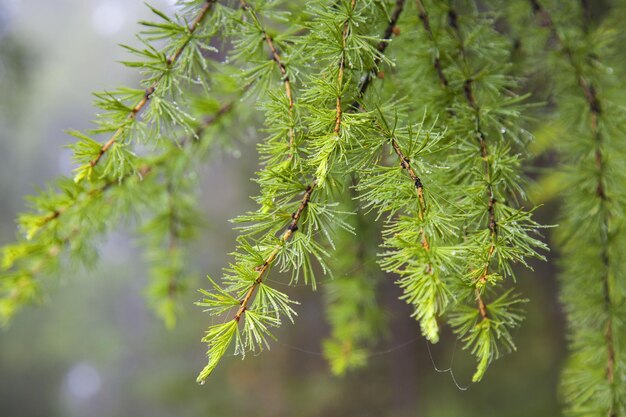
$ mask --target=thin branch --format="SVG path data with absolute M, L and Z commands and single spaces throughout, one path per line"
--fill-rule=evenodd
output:
M 195 132 L 193 137 L 200 137 L 208 127 L 212 125 L 222 117 L 231 111 L 234 105 L 234 101 L 222 105 L 216 113 L 205 118 Z M 130 178 L 134 177 L 135 173 L 128 173 L 118 180 L 110 180 L 100 187 L 87 191 L 87 197 L 90 198 L 100 195 L 109 188 L 121 185 Z M 42 218 L 39 228 L 45 227 L 49 223 L 59 218 L 69 209 L 79 203 L 78 198 L 66 206 L 62 206 L 55 209 L 48 215 Z M 139 167 L 137 174 L 142 180 L 156 168 L 164 163 L 166 159 L 160 159 L 151 165 L 145 164 Z M 179 146 L 184 147 L 197 142 L 196 140 L 192 140 L 188 135 L 179 142 Z
M 400 164 L 404 170 L 406 170 L 409 176 L 413 182 L 417 191 L 418 197 L 418 217 L 421 222 L 424 218 L 424 215 L 426 211 L 426 205 L 422 181 L 410 164 L 410 160 L 402 151 L 396 139 L 391 137 L 391 144 L 400 161 Z M 421 229 L 422 245 L 426 251 L 430 251 L 430 245 L 427 236 L 423 227 Z M 428 272 L 432 273 L 433 269 L 432 265 L 428 264 Z
M 317 185 L 317 179 L 314 179 L 311 184 L 307 186 L 305 193 L 297 210 L 292 216 L 292 219 L 286 230 L 282 235 L 279 242 L 265 260 L 263 264 L 258 267 L 258 274 L 256 279 L 246 292 L 242 300 L 239 308 L 233 318 L 236 322 L 240 321 L 241 317 L 245 312 L 256 290 L 263 281 L 265 275 L 273 263 L 284 244 L 288 242 L 298 228 L 298 223 L 302 216 L 303 211 L 305 210 L 311 200 L 311 196 Z M 342 33 L 342 45 L 344 50 L 340 59 L 338 77 L 339 91 L 342 91 L 343 76 L 345 61 L 345 51 L 348 33 L 349 33 L 349 21 L 345 21 Z M 338 135 L 340 131 L 342 114 L 341 105 L 341 93 L 337 98 L 334 133 Z M 356 0 L 352 0 L 351 5 L 353 11 L 356 4 Z
M 358 109 L 359 105 L 358 100 L 363 98 L 364 95 L 376 73 L 377 68 L 381 64 L 383 55 L 386 49 L 389 45 L 391 41 L 392 35 L 397 35 L 400 33 L 397 25 L 405 4 L 404 0 L 396 0 L 395 6 L 387 26 L 386 27 L 381 40 L 378 44 L 376 49 L 380 54 L 375 58 L 373 68 L 365 74 L 360 83 L 357 98 L 351 105 L 351 109 Z
M 39 261 L 23 272 L 30 277 L 35 276 L 42 272 L 61 252 L 63 248 L 70 244 L 79 229 L 74 229 L 71 233 L 50 248 Z M 207 128 L 232 109 L 234 101 L 224 105 L 213 115 L 204 119 L 194 136 L 198 136 Z M 107 182 L 99 188 L 89 190 L 86 195 L 87 200 L 104 194 L 110 188 L 119 186 L 135 175 L 127 174 L 119 180 Z M 43 222 L 40 227 L 44 227 L 49 223 L 62 217 L 69 209 L 86 200 L 80 200 L 76 199 L 70 204 L 56 209 L 49 215 L 45 217 Z M 151 165 L 145 164 L 139 167 L 137 171 L 139 178 L 143 180 L 157 167 L 163 164 L 166 159 L 160 159 Z M 185 139 L 180 141 L 181 146 L 198 142 Z M 9 297 L 15 298 L 20 295 L 17 292 Z M 170 249 L 175 242 L 170 239 Z
M 253 20 L 257 23 L 270 50 L 272 58 L 276 63 L 281 74 L 288 103 L 290 123 L 289 130 L 289 148 L 292 149 L 295 143 L 295 131 L 293 126 L 294 112 L 294 101 L 291 82 L 285 65 L 278 51 L 275 46 L 272 38 L 261 23 L 255 10 L 246 0 L 240 0 L 241 7 L 245 10 L 249 12 Z
M 263 264 L 258 269 L 258 273 L 257 277 L 246 293 L 241 302 L 241 304 L 233 319 L 238 322 L 245 311 L 256 289 L 262 282 L 266 274 L 276 258 L 281 249 L 284 245 L 298 229 L 298 223 L 302 216 L 303 211 L 306 209 L 316 185 L 315 181 L 307 187 L 298 209 L 296 211 L 292 216 L 292 220 L 283 234 L 280 239 L 280 243 L 276 245 L 272 251 L 265 260 Z
M 498 235 L 497 222 L 495 211 L 496 200 L 492 184 L 491 173 L 491 167 L 488 143 L 484 132 L 481 125 L 481 110 L 476 98 L 474 88 L 474 81 L 471 77 L 465 80 L 463 87 L 463 91 L 466 102 L 475 114 L 475 129 L 474 131 L 480 147 L 480 155 L 483 161 L 484 174 L 487 185 L 487 196 L 488 226 L 491 238 L 491 243 L 487 253 L 487 258 L 483 267 L 482 272 L 476 283 L 475 295 L 480 314 L 483 320 L 488 318 L 487 309 L 478 285 L 486 283 L 489 273 L 489 269 L 496 247 L 496 243 Z M 464 41 L 458 21 L 458 15 L 454 9 L 450 7 L 448 13 L 448 25 L 456 36 L 459 42 L 461 61 L 468 71 L 470 68 L 465 51 Z
M 435 48 L 435 54 L 433 64 L 438 76 L 440 84 L 445 88 L 448 86 L 449 82 L 443 71 L 441 63 L 438 45 L 430 24 L 429 16 L 421 0 L 416 0 L 420 20 L 424 29 Z
M 185 49 L 189 44 L 192 38 L 193 34 L 216 2 L 216 0 L 207 0 L 198 13 L 196 17 L 188 28 L 189 35 L 180 47 L 171 55 L 166 60 L 167 67 L 170 68 L 175 64 Z M 164 71 L 146 90 L 143 97 L 131 110 L 128 116 L 128 122 L 136 119 L 137 115 L 146 106 L 162 80 L 166 76 Z M 88 163 L 92 168 L 96 166 L 107 151 L 115 144 L 126 128 L 123 124 L 115 131 L 111 137 L 101 148 L 98 155 Z
M 346 55 L 346 49 L 347 39 L 349 32 L 349 19 L 344 22 L 342 34 L 342 55 L 339 64 L 339 69 L 337 78 L 338 96 L 337 94 L 336 105 L 335 126 L 333 130 L 334 134 L 338 136 L 340 133 L 342 118 L 342 99 L 341 92 L 343 88 L 343 82 L 345 65 Z M 351 0 L 351 11 L 355 10 L 356 0 Z

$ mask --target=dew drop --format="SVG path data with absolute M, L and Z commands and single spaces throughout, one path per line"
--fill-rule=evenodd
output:
M 204 385 L 205 384 L 205 380 L 201 380 L 199 381 L 198 382 L 199 385 Z

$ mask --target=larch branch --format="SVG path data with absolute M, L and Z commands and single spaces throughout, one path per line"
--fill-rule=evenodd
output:
M 495 211 L 496 200 L 492 184 L 491 173 L 491 167 L 489 151 L 487 140 L 481 124 L 481 110 L 474 89 L 474 79 L 470 77 L 465 80 L 463 87 L 463 94 L 468 106 L 475 112 L 475 127 L 474 132 L 478 141 L 480 153 L 483 163 L 485 181 L 487 185 L 486 191 L 488 198 L 487 202 L 488 220 L 488 228 L 490 232 L 491 241 L 482 271 L 476 283 L 475 294 L 479 312 L 483 320 L 488 318 L 486 305 L 482 297 L 481 291 L 478 285 L 487 283 L 487 278 L 489 274 L 489 269 L 496 247 L 496 242 L 498 233 L 496 216 Z M 462 65 L 468 70 L 470 69 L 469 63 L 466 56 L 463 36 L 458 21 L 458 14 L 451 6 L 448 11 L 448 25 L 458 39 Z M 447 84 L 442 83 L 444 89 Z M 422 10 L 425 11 L 422 5 Z
M 167 68 L 171 68 L 177 62 L 183 52 L 190 43 L 194 33 L 212 8 L 216 0 L 207 0 L 199 11 L 197 15 L 188 28 L 189 33 L 187 38 L 179 48 L 166 59 Z M 128 121 L 134 120 L 140 111 L 144 109 L 165 75 L 165 72 L 158 77 L 154 81 L 146 90 L 143 97 L 131 110 L 128 116 Z M 104 155 L 118 140 L 126 128 L 123 124 L 115 131 L 111 137 L 101 148 L 98 155 L 88 163 L 92 168 L 96 166 Z
M 276 245 L 272 251 L 267 257 L 262 265 L 258 269 L 258 274 L 256 278 L 245 294 L 237 311 L 233 319 L 238 322 L 246 310 L 257 288 L 263 281 L 264 277 L 269 270 L 284 244 L 289 241 L 293 234 L 297 231 L 299 222 L 303 213 L 311 199 L 311 196 L 316 186 L 316 182 L 315 181 L 306 188 L 304 195 L 296 212 L 292 215 L 292 219 L 287 228 L 280 238 L 280 243 Z
M 280 241 L 266 258 L 263 264 L 257 267 L 258 274 L 256 279 L 247 290 L 233 319 L 238 322 L 246 310 L 253 297 L 256 290 L 262 282 L 266 274 L 276 258 L 284 244 L 287 243 L 298 227 L 298 223 L 311 198 L 312 193 L 317 186 L 317 181 L 315 178 L 307 188 L 297 211 L 293 214 L 292 219 L 286 230 L 281 236 Z M 349 33 L 349 21 L 345 21 L 342 32 L 342 43 L 343 49 L 339 64 L 339 71 L 337 81 L 339 85 L 339 91 L 342 90 L 345 62 L 345 51 L 348 33 Z M 342 112 L 341 107 L 341 93 L 339 93 L 337 98 L 334 133 L 338 135 L 340 134 Z M 352 0 L 351 5 L 353 11 L 356 4 L 356 0 Z
M 359 90 L 357 98 L 351 105 L 351 109 L 358 109 L 359 105 L 358 100 L 364 97 L 364 95 L 376 73 L 377 68 L 381 64 L 383 55 L 391 41 L 392 35 L 398 35 L 400 32 L 397 26 L 400 16 L 404 9 L 405 1 L 403 0 L 396 0 L 395 6 L 388 23 L 385 29 L 381 40 L 378 44 L 376 49 L 380 53 L 375 59 L 373 68 L 365 74 L 359 85 Z
M 292 149 L 295 143 L 294 116 L 294 101 L 291 81 L 287 72 L 287 69 L 281 56 L 274 44 L 274 41 L 260 21 L 259 17 L 253 7 L 245 0 L 240 1 L 241 6 L 244 10 L 248 11 L 252 18 L 258 25 L 269 48 L 272 58 L 276 63 L 281 74 L 286 96 L 288 100 L 289 117 L 290 121 L 289 132 L 289 148 Z M 290 152 L 290 157 L 292 156 Z
M 436 51 L 433 62 L 433 66 L 438 76 L 440 84 L 444 87 L 448 86 L 449 82 L 443 71 L 437 41 L 432 30 L 429 17 L 427 12 L 421 0 L 416 0 L 416 2 L 420 20 L 424 29 L 434 46 Z
M 200 136 L 210 126 L 226 114 L 230 112 L 234 106 L 234 102 L 229 102 L 220 107 L 215 114 L 205 118 L 195 132 L 194 136 Z M 134 176 L 134 173 L 128 173 L 119 180 L 112 180 L 108 181 L 101 187 L 87 191 L 87 196 L 91 198 L 101 194 L 109 188 L 123 184 L 127 180 Z M 45 226 L 49 223 L 56 220 L 64 214 L 69 209 L 80 201 L 74 200 L 68 205 L 59 207 L 55 209 L 49 214 L 41 219 L 39 226 L 40 228 Z M 164 163 L 164 158 L 151 165 L 145 164 L 139 167 L 138 171 L 139 177 L 143 179 L 152 172 L 154 168 Z M 179 141 L 179 146 L 184 147 L 195 142 L 188 136 Z
M 594 154 L 595 164 L 599 174 L 596 189 L 596 197 L 600 199 L 600 204 L 605 205 L 609 203 L 604 184 L 604 175 L 606 171 L 606 162 L 602 154 L 603 139 L 599 128 L 599 124 L 602 113 L 602 106 L 595 87 L 584 75 L 581 66 L 576 60 L 566 40 L 558 30 L 549 12 L 536 0 L 530 0 L 531 6 L 535 16 L 542 19 L 541 25 L 548 28 L 564 52 L 568 62 L 574 71 L 578 84 L 585 99 L 590 112 L 590 127 L 595 149 Z M 614 385 L 616 352 L 613 332 L 613 319 L 612 314 L 613 304 L 610 281 L 610 273 L 611 261 L 609 257 L 609 242 L 606 230 L 610 230 L 611 216 L 611 210 L 600 210 L 599 213 L 603 213 L 601 235 L 602 249 L 600 255 L 603 270 L 602 275 L 605 309 L 608 314 L 604 335 L 607 351 L 606 376 L 609 385 Z M 589 4 L 583 0 L 583 18 L 584 32 L 588 30 L 589 11 L 584 8 Z M 610 406 L 609 417 L 617 417 L 617 399 L 613 390 L 614 397 Z

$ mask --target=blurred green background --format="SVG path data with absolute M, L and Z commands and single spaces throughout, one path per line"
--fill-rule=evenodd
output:
M 302 303 L 296 324 L 282 327 L 270 351 L 244 360 L 227 357 L 203 387 L 195 384 L 195 376 L 205 363 L 204 346 L 199 342 L 209 318 L 192 304 L 199 296 L 191 290 L 183 301 L 184 313 L 175 329 L 169 332 L 147 307 L 142 293 L 147 280 L 146 265 L 135 239 L 121 228 L 99 244 L 100 261 L 94 270 L 65 270 L 44 305 L 23 310 L 8 329 L 0 332 L 0 416 L 32 417 L 209 416 L 418 416 L 422 417 L 473 416 L 541 417 L 558 415 L 557 382 L 565 352 L 563 319 L 556 295 L 555 271 L 551 263 L 535 263 L 535 272 L 519 271 L 519 287 L 530 300 L 527 320 L 516 336 L 518 351 L 495 362 L 482 382 L 461 391 L 448 372 L 436 372 L 451 365 L 459 385 L 468 386 L 474 363 L 449 334 L 429 350 L 408 307 L 396 298 L 401 294 L 389 277 L 381 276 L 380 297 L 391 326 L 369 359 L 369 367 L 342 378 L 332 376 L 321 354 L 320 341 L 329 333 L 323 312 L 323 289 L 313 294 L 307 287 L 296 287 L 290 293 Z M 117 43 L 132 43 L 137 19 L 149 17 L 141 0 L 0 0 L 0 245 L 11 242 L 17 232 L 14 219 L 25 207 L 24 196 L 59 175 L 71 174 L 71 152 L 62 146 L 72 139 L 63 132 L 64 128 L 89 129 L 95 110 L 91 104 L 91 91 L 123 85 L 137 86 L 137 74 L 115 62 L 126 57 Z M 208 225 L 192 248 L 197 279 L 189 285 L 193 289 L 206 285 L 205 274 L 218 275 L 233 247 L 235 234 L 226 220 L 251 205 L 248 195 L 255 190 L 248 180 L 255 166 L 255 147 L 249 146 L 239 157 L 250 163 L 233 164 L 233 156 L 224 155 L 208 164 L 202 173 L 202 206 Z M 539 221 L 550 224 L 553 207 L 547 206 L 538 211 Z M 172 12 L 172 1 L 152 0 L 151 4 Z M 250 142 L 256 139 L 254 125 L 244 131 Z M 211 198 L 211 191 L 218 189 L 220 199 Z M 374 258 L 366 266 L 377 268 Z

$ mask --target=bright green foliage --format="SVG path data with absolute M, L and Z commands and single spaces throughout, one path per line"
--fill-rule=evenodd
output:
M 283 79 L 267 83 L 269 104 L 261 102 L 270 136 L 260 148 L 264 166 L 258 177 L 262 195 L 258 197 L 259 211 L 240 217 L 242 235 L 234 263 L 226 270 L 224 290 L 242 302 L 232 320 L 243 321 L 241 353 L 263 347 L 273 325 L 278 325 L 283 316 L 293 316 L 287 295 L 283 304 L 267 303 L 254 294 L 269 288 L 265 275 L 274 264 L 293 272 L 291 282 L 297 282 L 300 274 L 314 285 L 311 257 L 328 270 L 324 259 L 333 247 L 332 230 L 345 225 L 332 210 L 333 194 L 344 187 L 347 172 L 360 179 L 357 189 L 365 208 L 375 208 L 389 220 L 384 236 L 383 270 L 398 273 L 405 300 L 413 305 L 424 335 L 434 343 L 438 340 L 439 319 L 452 311 L 451 323 L 480 362 L 474 380 L 480 380 L 490 362 L 499 355 L 499 344 L 508 349 L 514 348 L 510 332 L 522 319 L 513 307 L 522 301 L 505 290 L 491 302 L 487 298 L 505 278 L 512 277 L 511 263 L 524 263 L 544 244 L 530 235 L 539 227 L 523 209 L 510 205 L 524 196 L 519 170 L 520 156 L 511 149 L 526 144 L 512 120 L 519 116 L 520 97 L 505 95 L 505 88 L 516 85 L 502 65 L 502 37 L 491 29 L 491 22 L 469 11 L 480 32 L 467 34 L 457 23 L 441 29 L 451 39 L 446 71 L 451 81 L 447 89 L 448 105 L 440 107 L 450 125 L 443 135 L 409 121 L 410 102 L 392 99 L 383 106 L 370 96 L 360 97 L 372 82 L 371 73 L 389 61 L 382 55 L 391 40 L 380 42 L 371 30 L 390 19 L 391 10 L 381 10 L 376 3 L 340 2 L 334 11 L 312 4 L 297 21 L 303 21 L 302 35 L 285 45 L 279 52 L 267 26 L 268 3 L 261 8 L 244 1 L 242 10 L 232 16 L 243 28 L 237 30 L 233 60 L 258 53 L 264 40 L 275 65 L 260 63 L 246 71 L 265 81 L 278 74 Z M 477 77 L 468 59 L 492 60 L 493 68 Z M 222 354 L 221 344 L 209 344 L 209 365 L 201 377 L 208 375 L 217 362 L 212 357 Z M 463 174 L 441 166 L 442 160 L 470 168 Z M 200 304 L 209 308 L 224 307 L 221 300 L 206 299 Z M 461 314 L 472 303 L 474 314 Z M 234 333 L 220 333 L 220 337 L 234 339 Z M 314 240 L 320 230 L 326 242 Z M 476 42 L 467 46 L 464 37 L 471 37 Z M 418 108 L 427 108 L 428 104 L 417 101 Z M 443 20 L 451 11 L 440 11 Z M 293 67 L 300 67 L 296 77 Z
M 532 220 L 531 211 L 524 208 L 524 183 L 520 168 L 530 136 L 518 123 L 525 97 L 514 94 L 518 82 L 510 73 L 510 50 L 507 38 L 493 29 L 494 24 L 491 15 L 480 13 L 469 3 L 419 2 L 411 21 L 415 30 L 403 39 L 406 44 L 420 45 L 414 57 L 401 54 L 399 87 L 416 95 L 427 90 L 429 100 L 416 102 L 417 108 L 427 113 L 438 115 L 437 123 L 447 126 L 433 167 L 422 170 L 433 174 L 424 179 L 426 193 L 432 193 L 429 216 L 435 216 L 434 224 L 447 226 L 448 230 L 426 233 L 441 241 L 431 251 L 441 265 L 434 271 L 444 271 L 443 284 L 433 279 L 429 286 L 438 290 L 438 297 L 431 296 L 433 302 L 417 299 L 423 317 L 434 317 L 442 312 L 453 298 L 450 323 L 465 343 L 465 347 L 476 355 L 479 365 L 472 380 L 480 380 L 490 362 L 499 356 L 500 346 L 506 350 L 514 349 L 510 331 L 519 325 L 522 316 L 507 310 L 506 306 L 518 304 L 520 300 L 509 289 L 514 279 L 512 265 L 516 263 L 526 264 L 528 257 L 543 257 L 536 250 L 546 247 L 537 237 L 538 224 Z M 431 318 L 431 325 L 422 323 L 423 333 L 431 332 L 431 340 L 436 341 L 435 324 Z M 410 233 L 410 229 L 404 221 L 394 235 L 394 240 Z M 428 257 L 405 254 L 398 255 L 397 261 Z M 403 238 L 409 245 L 417 239 Z M 425 306 L 434 306 L 429 314 Z
M 136 60 L 124 63 L 143 72 L 142 89 L 123 88 L 96 94 L 96 103 L 103 111 L 93 132 L 68 132 L 78 140 L 71 147 L 78 166 L 74 180 L 64 178 L 32 199 L 33 210 L 18 219 L 24 236 L 17 244 L 5 246 L 0 287 L 0 317 L 5 323 L 19 307 L 47 293 L 39 276 L 51 274 L 69 257 L 85 264 L 94 259 L 94 240 L 122 221 L 141 219 L 139 231 L 151 265 L 150 301 L 168 326 L 176 324 L 176 297 L 190 279 L 184 250 L 203 222 L 194 197 L 198 163 L 238 134 L 228 114 L 234 112 L 240 125 L 251 108 L 264 116 L 263 138 L 257 146 L 261 164 L 255 176 L 257 208 L 232 220 L 239 233 L 232 259 L 219 279 L 210 278 L 198 304 L 211 319 L 204 338 L 209 361 L 197 378 L 203 384 L 229 350 L 242 356 L 270 348 L 276 327 L 296 320 L 298 303 L 284 286 L 300 284 L 325 287 L 330 334 L 322 348 L 335 375 L 366 365 L 370 349 L 385 332 L 384 317 L 377 303 L 378 277 L 392 276 L 428 342 L 438 343 L 443 325 L 448 325 L 478 364 L 471 380 L 480 382 L 492 361 L 515 348 L 513 335 L 524 319 L 525 298 L 516 290 L 515 271 L 533 258 L 543 259 L 547 248 L 539 233 L 543 227 L 534 220 L 524 170 L 533 150 L 545 153 L 557 149 L 564 166 L 548 174 L 534 194 L 552 199 L 560 188 L 564 201 L 557 241 L 563 254 L 563 298 L 570 324 L 572 355 L 563 377 L 563 396 L 571 416 L 621 416 L 625 414 L 624 312 L 624 239 L 625 173 L 624 58 L 616 51 L 618 18 L 626 16 L 623 6 L 604 16 L 592 15 L 587 3 L 560 5 L 521 0 L 497 2 L 397 0 L 281 1 L 242 0 L 238 2 L 197 1 L 181 2 L 180 15 L 172 18 L 152 8 L 158 22 L 142 22 L 141 47 L 125 47 Z M 527 92 L 528 80 L 539 75 L 550 92 Z M 151 151 L 136 155 L 139 144 L 148 144 Z M 535 129 L 540 140 L 534 145 L 530 129 Z M 210 46 L 219 37 L 221 51 Z M 372 242 L 381 242 L 375 255 Z
M 353 98 L 344 94 L 348 86 L 358 84 L 351 72 L 361 72 L 372 66 L 377 56 L 377 50 L 370 46 L 372 39 L 359 33 L 359 25 L 365 29 L 376 10 L 370 2 L 356 7 L 354 3 L 341 2 L 336 13 L 330 13 L 318 8 L 307 9 L 302 19 L 311 39 L 299 39 L 293 42 L 299 49 L 291 51 L 288 46 L 278 59 L 274 55 L 274 66 L 259 64 L 249 70 L 262 80 L 271 78 L 275 74 L 284 77 L 273 85 L 277 92 L 266 95 L 268 101 L 259 104 L 268 115 L 266 122 L 270 137 L 259 149 L 264 165 L 257 178 L 262 194 L 256 198 L 260 209 L 234 220 L 242 224 L 238 250 L 234 254 L 235 260 L 225 271 L 221 292 L 230 296 L 225 298 L 206 298 L 199 304 L 220 316 L 230 299 L 240 300 L 240 307 L 231 320 L 242 324 L 235 351 L 242 354 L 269 346 L 266 341 L 272 337 L 271 328 L 280 325 L 284 318 L 294 321 L 293 302 L 287 295 L 271 286 L 266 279 L 267 272 L 275 265 L 281 271 L 292 271 L 292 284 L 303 280 L 315 287 L 314 260 L 327 272 L 326 257 L 334 245 L 332 234 L 337 227 L 351 230 L 351 226 L 342 219 L 346 214 L 336 210 L 331 195 L 343 187 L 346 179 L 346 169 L 350 167 L 346 154 L 356 145 L 358 135 L 362 133 L 369 115 L 342 113 L 342 102 L 350 103 Z M 249 48 L 268 31 L 262 22 L 267 8 L 257 9 L 255 4 L 245 3 L 244 7 L 233 15 L 233 19 L 244 26 L 244 31 L 235 26 L 234 31 L 248 37 L 234 43 L 233 61 L 243 55 L 242 48 Z M 199 376 L 199 382 L 207 377 L 218 363 L 215 358 L 223 355 L 222 345 L 235 339 L 235 332 L 218 333 L 223 340 L 218 343 L 209 337 L 209 363 Z M 291 124 L 296 117 L 307 121 L 307 143 L 301 142 L 300 126 Z M 312 69 L 295 77 L 290 67 L 298 61 Z M 207 335 L 211 334 L 222 324 L 210 326 Z M 300 79 L 306 80 L 308 89 L 302 88 Z M 282 55 L 290 56 L 288 67 Z M 329 26 L 327 18 L 335 19 Z M 247 28 L 250 18 L 253 28 Z M 272 47 L 280 46 L 272 40 Z M 321 47 L 312 49 L 313 44 Z
M 421 179 L 413 178 L 405 173 L 412 162 L 416 172 L 432 172 L 434 165 L 425 163 L 425 158 L 441 150 L 441 135 L 423 129 L 422 125 L 410 126 L 406 129 L 390 128 L 384 118 L 379 121 L 381 127 L 378 140 L 382 142 L 393 142 L 398 148 L 405 163 L 388 167 L 383 154 L 375 166 L 364 171 L 364 176 L 359 185 L 365 208 L 377 208 L 380 216 L 387 216 L 387 223 L 383 233 L 385 250 L 380 264 L 384 271 L 396 273 L 400 277 L 397 282 L 404 291 L 403 299 L 415 308 L 413 315 L 420 322 L 423 336 L 435 344 L 439 337 L 438 318 L 443 315 L 454 297 L 448 288 L 451 276 L 459 272 L 458 267 L 460 250 L 456 248 L 456 227 L 440 204 L 440 195 L 433 182 L 426 183 L 428 187 L 424 195 Z M 393 150 L 392 157 L 399 158 Z

